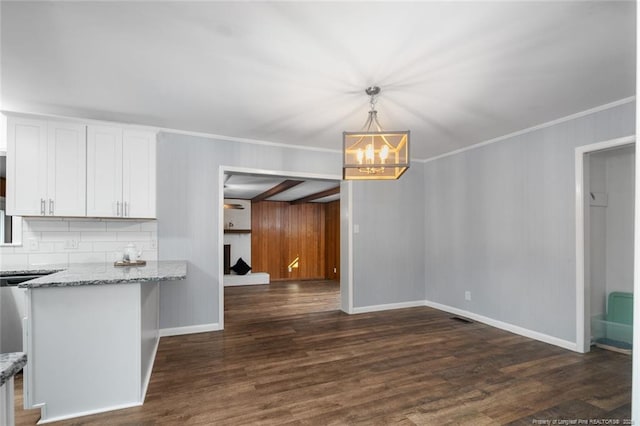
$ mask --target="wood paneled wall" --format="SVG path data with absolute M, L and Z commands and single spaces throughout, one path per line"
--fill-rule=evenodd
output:
M 263 201 L 252 203 L 252 270 L 258 272 L 269 272 L 272 281 L 284 280 L 317 279 L 333 278 L 325 276 L 328 269 L 326 261 L 326 208 L 324 204 L 318 203 L 290 204 L 286 202 Z M 287 268 L 298 258 L 298 267 Z M 336 263 L 332 256 L 331 263 Z M 331 248 L 332 254 L 336 249 Z M 335 220 L 339 220 L 339 215 Z
M 340 274 L 340 200 L 324 204 L 325 212 L 325 279 L 339 280 Z

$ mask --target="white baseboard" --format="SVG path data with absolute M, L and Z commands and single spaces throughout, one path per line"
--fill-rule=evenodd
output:
M 354 307 L 352 313 L 355 314 L 372 312 L 399 309 L 414 307 L 425 306 L 425 301 L 420 300 L 418 301 L 413 301 L 393 303 L 387 304 L 377 305 L 373 305 L 361 307 Z
M 579 352 L 578 348 L 576 343 L 545 334 L 477 314 L 457 308 L 426 300 L 413 301 L 360 307 L 354 307 L 352 313 L 356 314 L 381 311 L 414 307 L 425 306 L 433 308 L 471 319 L 488 325 L 526 337 L 576 352 Z
M 178 327 L 170 328 L 166 328 L 160 329 L 160 337 L 164 337 L 182 335 L 200 333 L 213 331 L 217 331 L 221 330 L 219 323 L 211 323 L 209 324 L 205 324 L 189 326 Z
M 46 403 L 32 406 L 35 408 L 40 407 L 41 412 L 41 416 L 40 420 L 36 423 L 37 425 L 51 423 L 74 418 L 81 417 L 112 411 L 135 407 L 143 405 L 141 402 L 136 402 L 134 403 L 127 403 L 94 410 L 91 410 L 74 413 L 50 418 L 46 418 Z
M 531 330 L 494 319 L 460 309 L 438 303 L 424 300 L 423 305 L 464 317 L 507 331 L 526 337 L 564 348 L 572 351 L 579 352 L 576 343 Z

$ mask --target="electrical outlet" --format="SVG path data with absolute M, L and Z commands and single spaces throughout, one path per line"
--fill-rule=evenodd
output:
M 291 273 L 292 271 L 292 267 L 288 267 L 288 272 Z
M 67 249 L 78 249 L 78 240 L 74 240 L 73 239 L 69 240 L 65 240 L 65 243 L 64 248 Z
M 334 273 L 337 273 L 337 268 L 334 267 L 333 270 Z
M 471 299 L 471 292 L 469 291 L 465 291 L 465 300 L 470 301 Z
M 359 224 L 354 224 L 353 227 L 353 232 L 354 234 L 358 234 L 359 232 Z
M 30 238 L 28 241 L 28 247 L 30 251 L 37 251 L 39 248 L 39 244 L 37 239 L 35 238 Z

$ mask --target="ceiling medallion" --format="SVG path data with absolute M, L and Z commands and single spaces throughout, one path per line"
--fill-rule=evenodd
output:
M 409 131 L 383 131 L 378 121 L 375 106 L 380 89 L 376 86 L 366 88 L 365 92 L 370 98 L 370 109 L 368 118 L 361 132 L 343 132 L 343 180 L 396 180 L 409 168 Z

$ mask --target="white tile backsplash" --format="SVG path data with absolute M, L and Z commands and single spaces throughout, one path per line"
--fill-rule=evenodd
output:
M 76 240 L 80 240 L 80 232 L 74 232 L 66 231 L 68 232 L 54 231 L 43 231 L 41 234 L 41 241 L 55 241 Z
M 106 222 L 98 221 L 92 222 L 82 220 L 84 221 L 75 221 L 70 224 L 70 231 L 99 231 L 103 232 L 107 230 L 107 226 Z
M 157 260 L 157 222 L 153 220 L 107 220 L 86 218 L 70 219 L 39 219 L 23 218 L 23 244 L 19 246 L 10 246 L 0 247 L 0 267 L 6 268 L 13 266 L 101 262 L 111 262 L 124 251 L 124 247 L 131 242 L 142 252 L 142 260 Z M 78 248 L 71 248 L 74 244 Z
M 2 254 L 1 263 L 3 267 L 17 266 L 21 266 L 28 263 L 28 254 L 4 254 L 4 246 L 2 249 L 3 253 Z
M 23 222 L 24 229 L 30 232 L 55 231 L 69 231 L 69 222 L 62 219 L 24 219 Z
M 111 221 L 106 222 L 107 230 L 112 231 L 140 231 L 141 229 L 140 222 L 137 221 L 133 222 Z M 157 230 L 157 225 L 156 228 Z
M 28 255 L 28 259 L 29 265 L 35 265 L 58 264 L 63 265 L 68 263 L 69 259 L 69 255 L 66 253 L 34 253 Z
M 110 232 L 106 231 L 102 232 L 92 231 L 86 232 L 81 232 L 78 238 L 84 241 L 116 241 L 117 239 L 116 232 Z

